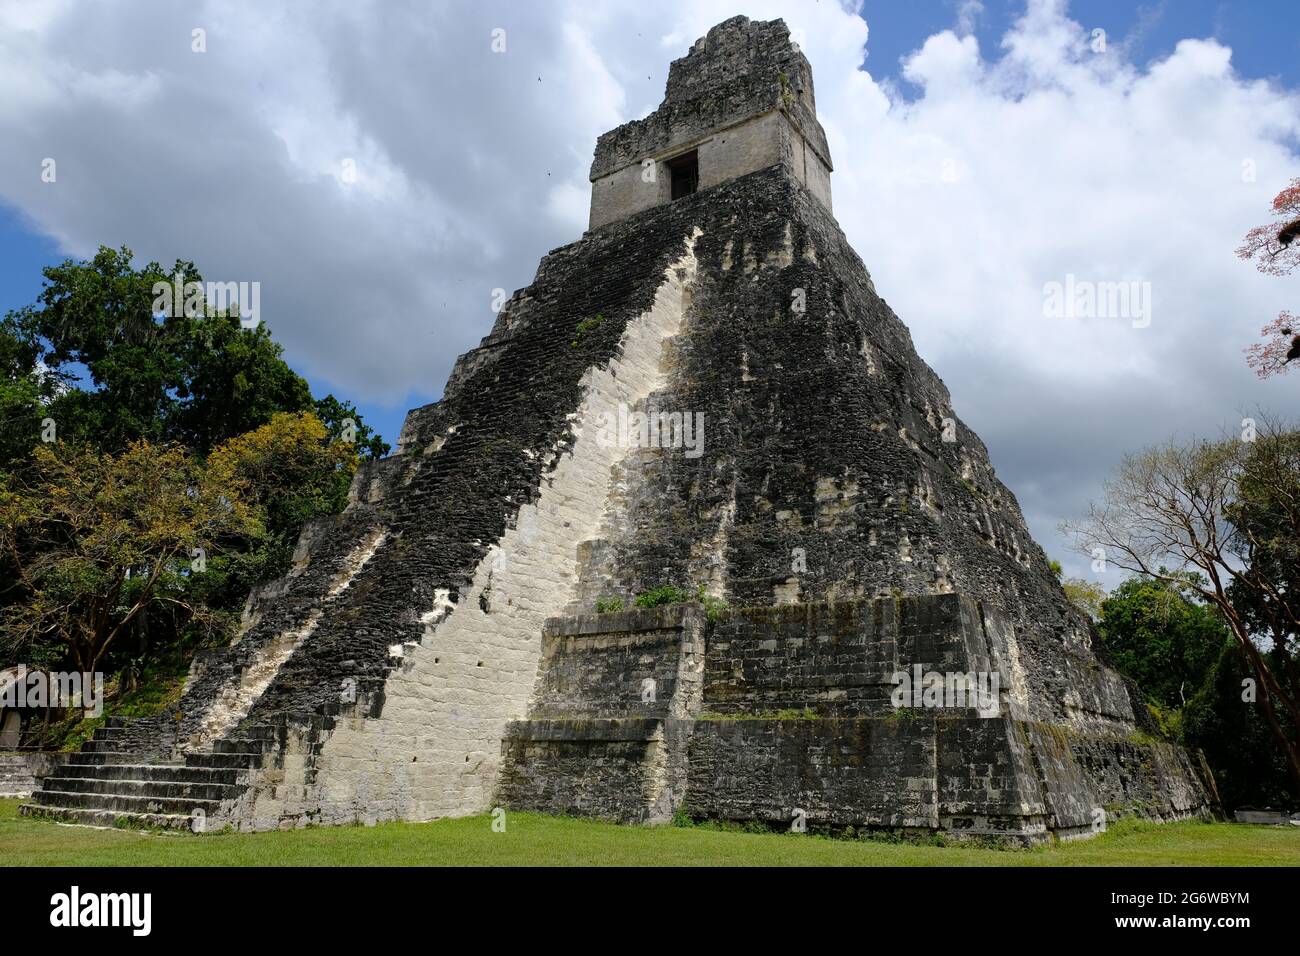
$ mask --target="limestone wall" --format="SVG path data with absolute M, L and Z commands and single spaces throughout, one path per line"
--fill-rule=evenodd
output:
M 663 161 L 698 149 L 700 190 L 780 163 L 829 210 L 831 161 L 825 135 L 816 116 L 811 65 L 792 42 L 783 21 L 756 22 L 737 16 L 712 29 L 692 47 L 688 55 L 672 63 L 663 104 L 648 116 L 625 124 L 599 137 L 590 174 L 592 185 L 590 228 L 595 229 L 671 200 L 670 177 Z M 655 176 L 647 181 L 642 162 L 653 160 Z
M 703 690 L 705 613 L 698 605 L 677 605 L 612 613 L 564 616 L 547 622 L 536 690 L 526 720 L 511 722 L 502 746 L 503 767 L 497 800 L 509 808 L 551 813 L 576 814 L 635 822 L 664 822 L 679 808 L 686 788 L 687 748 Z
M 581 720 L 535 720 L 515 723 L 503 744 L 504 768 L 498 797 L 503 807 L 534 812 L 584 816 L 630 823 L 665 823 L 680 806 L 686 783 L 686 752 L 694 721 L 674 719 L 595 719 Z
M 671 172 L 666 162 L 694 149 L 698 159 L 698 189 L 706 189 L 773 165 L 781 165 L 829 209 L 831 205 L 830 170 L 785 109 L 772 110 L 694 137 L 679 137 L 621 167 L 593 179 L 589 228 L 594 229 L 671 201 Z M 648 160 L 653 162 L 652 171 L 643 164 Z
M 543 657 L 529 716 L 533 719 L 569 718 L 686 717 L 697 714 L 702 691 L 704 663 L 704 615 L 702 609 L 693 605 L 602 614 L 568 616 L 547 621 L 543 633 Z
M 780 20 L 761 22 L 738 16 L 719 24 L 693 45 L 688 55 L 671 63 L 662 105 L 648 116 L 622 125 L 598 137 L 590 177 L 593 181 L 640 160 L 780 107 L 788 112 L 829 168 L 831 161 L 826 139 L 816 115 L 812 69 L 806 57 L 793 45 L 786 25 Z
M 62 755 L 42 752 L 25 751 L 23 752 L 0 752 L 0 797 L 9 798 L 30 796 L 34 790 L 39 789 L 41 781 L 62 761 Z
M 820 716 L 885 716 L 893 714 L 894 675 L 920 666 L 924 672 L 998 675 L 998 707 L 1008 707 L 1010 678 L 998 660 L 1007 656 L 992 647 L 984 626 L 985 612 L 973 601 L 957 594 L 926 597 L 808 604 L 738 610 L 723 617 L 710 634 L 706 659 L 704 698 L 706 710 L 719 715 L 751 717 L 782 710 L 808 710 Z
M 981 711 L 972 700 L 907 701 L 900 708 L 890 698 L 895 672 L 994 673 L 1006 681 L 1008 623 L 965 596 L 947 594 L 869 601 L 828 602 L 723 611 L 706 623 L 697 607 L 557 618 L 546 624 L 546 647 L 528 719 L 509 724 L 498 802 L 512 809 L 612 818 L 628 822 L 662 822 L 681 812 L 699 820 L 722 820 L 831 833 L 869 829 L 940 831 L 962 838 L 991 836 L 1023 843 L 1095 835 L 1119 815 L 1138 814 L 1165 821 L 1210 812 L 1208 793 L 1184 750 L 1140 735 L 1091 734 L 1062 725 L 1028 722 L 1013 690 L 1000 689 L 996 708 Z M 675 693 L 648 704 L 636 693 L 646 678 Z M 699 669 L 701 680 L 683 682 L 678 675 Z

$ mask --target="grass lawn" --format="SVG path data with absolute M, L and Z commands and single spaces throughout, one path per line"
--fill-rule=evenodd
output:
M 309 828 L 295 831 L 252 834 L 172 835 L 73 827 L 17 817 L 18 800 L 0 800 L 0 865 L 154 866 L 185 865 L 267 866 L 434 865 L 834 865 L 887 866 L 1300 865 L 1300 830 L 1221 823 L 1186 822 L 1161 826 L 1126 821 L 1095 839 L 1026 850 L 926 846 L 876 841 L 846 841 L 791 834 L 756 834 L 700 828 L 636 827 L 526 814 L 510 814 L 505 833 L 492 832 L 490 816 L 442 820 L 424 824 L 392 823 L 369 827 Z

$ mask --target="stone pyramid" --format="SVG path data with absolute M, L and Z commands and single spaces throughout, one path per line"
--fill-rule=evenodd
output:
M 827 831 L 873 828 L 1003 836 L 1021 841 L 1094 834 L 1119 812 L 1167 820 L 1210 811 L 1212 787 L 1198 758 L 1154 736 L 1141 698 L 1105 663 L 1091 624 L 1072 608 L 978 438 L 955 417 L 944 385 L 921 359 L 832 216 L 828 143 L 816 116 L 811 68 L 782 23 L 733 18 L 715 27 L 672 67 L 660 109 L 601 136 L 592 167 L 591 230 L 543 259 L 533 283 L 509 299 L 483 343 L 458 360 L 440 402 L 409 412 L 394 455 L 360 469 L 345 513 L 305 528 L 290 575 L 251 596 L 238 641 L 196 664 L 176 712 L 105 728 L 39 791 L 25 811 L 91 823 L 127 817 L 169 827 L 254 829 L 524 809 L 651 823 L 681 816 Z

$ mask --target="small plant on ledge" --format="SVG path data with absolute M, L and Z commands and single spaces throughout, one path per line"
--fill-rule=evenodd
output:
M 594 330 L 600 326 L 604 321 L 604 315 L 599 313 L 596 316 L 582 320 L 578 324 L 575 331 L 575 338 L 570 342 L 571 347 L 577 347 L 579 341 L 585 334 Z
M 648 609 L 663 606 L 690 602 L 693 596 L 688 590 L 671 585 L 661 585 L 638 595 L 634 600 L 634 604 L 637 608 Z

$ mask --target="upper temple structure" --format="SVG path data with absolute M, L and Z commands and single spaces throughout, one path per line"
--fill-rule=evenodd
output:
M 479 345 L 458 359 L 439 401 L 409 412 L 394 455 L 359 468 L 345 512 L 305 527 L 288 575 L 251 595 L 237 640 L 195 662 L 181 701 L 156 717 L 112 721 L 49 777 L 24 811 L 76 822 L 252 829 L 531 810 L 644 823 L 685 817 L 825 832 L 883 830 L 1031 842 L 1096 834 L 1119 814 L 1171 820 L 1210 812 L 1213 786 L 1199 758 L 1159 736 L 1140 694 L 1110 666 L 1092 623 L 1072 605 L 980 440 L 957 416 L 945 385 L 920 356 L 831 214 L 830 153 L 816 113 L 811 68 L 782 23 L 734 18 L 716 26 L 670 69 L 665 101 L 653 114 L 600 136 L 593 165 L 590 231 L 543 257 L 532 284 L 512 295 Z
M 739 18 L 721 25 L 696 43 L 686 57 L 671 63 L 664 103 L 648 117 L 621 126 L 599 137 L 590 175 L 592 186 L 590 225 L 592 229 L 755 171 L 781 165 L 830 211 L 832 166 L 826 138 L 816 113 L 811 65 L 791 41 L 784 22 L 748 23 L 744 29 L 734 29 Z

